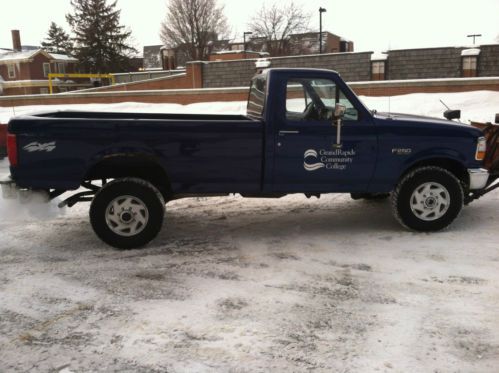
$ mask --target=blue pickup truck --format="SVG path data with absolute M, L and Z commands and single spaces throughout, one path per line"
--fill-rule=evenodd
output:
M 490 185 L 492 178 L 483 166 L 487 143 L 479 129 L 450 120 L 369 111 L 335 71 L 314 69 L 266 69 L 255 75 L 251 82 L 246 116 L 230 115 L 142 114 L 62 111 L 16 117 L 9 122 L 7 144 L 11 176 L 2 182 L 3 196 L 12 197 L 19 191 L 42 191 L 52 199 L 68 191 L 84 188 L 60 204 L 70 206 L 83 201 L 91 201 L 90 220 L 95 233 L 107 244 L 120 248 L 133 248 L 145 245 L 155 237 L 162 227 L 166 203 L 174 199 L 196 196 L 218 196 L 238 193 L 245 197 L 280 197 L 294 192 L 316 197 L 324 193 L 349 193 L 355 198 L 391 198 L 395 218 L 405 227 L 418 231 L 435 231 L 447 227 L 458 215 L 473 193 Z

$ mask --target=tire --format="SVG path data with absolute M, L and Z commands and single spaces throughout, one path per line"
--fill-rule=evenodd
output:
M 395 217 L 403 226 L 412 230 L 426 232 L 442 230 L 451 224 L 457 217 L 462 209 L 464 201 L 464 196 L 463 189 L 459 180 L 451 173 L 443 168 L 430 166 L 415 169 L 403 177 L 392 194 L 392 210 Z
M 351 198 L 354 200 L 358 200 L 363 199 L 373 201 L 380 201 L 385 200 L 391 195 L 388 193 L 351 193 Z
M 163 197 L 156 187 L 144 180 L 136 178 L 124 178 L 115 180 L 103 186 L 93 198 L 90 209 L 90 221 L 94 231 L 99 238 L 109 245 L 121 249 L 131 249 L 141 247 L 145 245 L 155 238 L 161 229 L 163 222 L 165 210 Z

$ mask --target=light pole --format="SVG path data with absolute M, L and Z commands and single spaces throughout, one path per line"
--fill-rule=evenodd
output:
M 319 9 L 320 17 L 320 27 L 319 40 L 320 54 L 322 54 L 322 13 L 326 12 L 327 10 L 324 8 L 320 7 Z
M 470 34 L 472 35 L 467 35 L 467 37 L 472 37 L 473 39 L 473 46 L 475 43 L 475 39 L 476 37 L 480 37 L 483 35 L 481 34 Z
M 243 47 L 245 53 L 246 51 L 246 35 L 252 35 L 252 32 L 244 32 L 243 35 Z

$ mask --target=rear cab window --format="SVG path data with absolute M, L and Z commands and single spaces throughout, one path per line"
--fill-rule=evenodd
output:
M 263 119 L 263 114 L 265 106 L 265 101 L 266 85 L 267 81 L 266 76 L 262 74 L 257 76 L 252 79 L 251 84 L 248 101 L 247 110 L 247 114 L 250 118 L 259 120 Z

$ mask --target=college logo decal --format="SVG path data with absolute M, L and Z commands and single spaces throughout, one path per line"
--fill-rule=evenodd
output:
M 318 154 L 316 150 L 310 149 L 305 151 L 304 156 L 304 167 L 306 171 L 314 171 L 325 167 L 325 164 L 321 162 L 309 163 L 307 163 L 307 159 L 308 157 L 310 161 L 313 158 L 316 162 L 318 159 Z
M 323 168 L 327 170 L 335 170 L 342 171 L 346 169 L 349 165 L 353 163 L 356 153 L 354 149 L 345 150 L 341 149 L 328 150 L 322 149 L 318 151 L 313 149 L 309 149 L 304 152 L 304 169 L 309 172 L 316 171 Z

